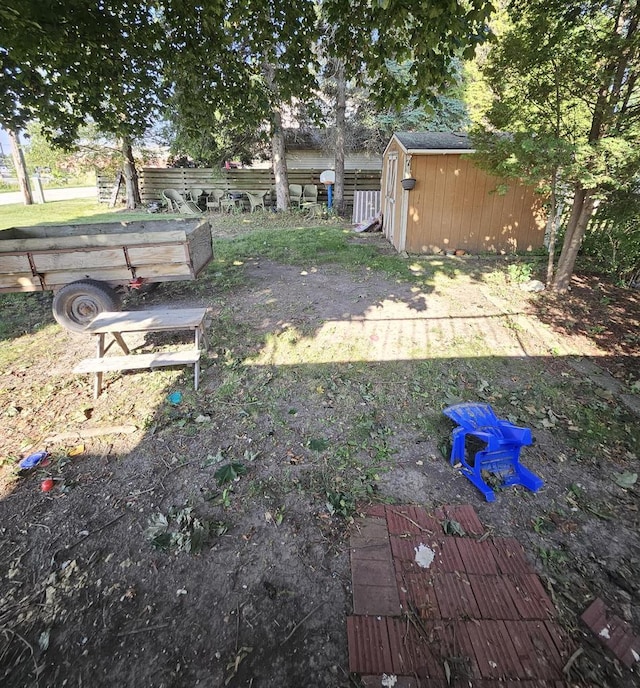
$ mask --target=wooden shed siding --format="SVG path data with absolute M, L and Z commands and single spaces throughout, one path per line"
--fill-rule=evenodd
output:
M 413 155 L 411 160 L 411 172 L 417 180 L 415 189 L 410 192 L 405 246 L 395 246 L 409 252 L 424 253 L 461 249 L 474 252 L 506 250 L 529 250 L 542 246 L 544 234 L 544 218 L 541 209 L 541 199 L 529 188 L 511 183 L 505 195 L 494 192 L 500 181 L 477 168 L 470 159 L 457 154 L 437 155 Z

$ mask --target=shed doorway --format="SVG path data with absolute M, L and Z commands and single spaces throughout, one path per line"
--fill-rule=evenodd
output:
M 388 240 L 393 243 L 395 224 L 396 194 L 397 171 L 398 157 L 396 151 L 389 154 L 387 164 L 385 186 L 384 215 L 383 219 L 384 225 L 384 232 Z

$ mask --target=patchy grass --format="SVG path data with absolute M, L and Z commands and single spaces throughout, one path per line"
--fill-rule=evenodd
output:
M 0 230 L 16 226 L 28 226 L 46 224 L 54 224 L 105 222 L 137 220 L 148 220 L 150 216 L 145 212 L 124 212 L 120 210 L 110 209 L 93 199 L 74 199 L 76 200 L 55 201 L 27 206 L 20 204 L 0 206 Z M 170 215 L 157 214 L 154 219 L 170 218 Z
M 329 226 L 292 227 L 284 228 L 278 226 L 271 229 L 262 228 L 226 241 L 219 241 L 216 246 L 217 264 L 241 266 L 248 260 L 255 257 L 264 258 L 284 263 L 309 267 L 326 264 L 335 264 L 348 268 L 364 267 L 371 271 L 381 271 L 392 278 L 413 282 L 417 285 L 427 284 L 438 272 L 452 278 L 463 271 L 462 266 L 444 258 L 426 257 L 414 257 L 408 262 L 393 251 L 381 252 L 379 246 L 353 237 L 353 232 L 346 228 Z

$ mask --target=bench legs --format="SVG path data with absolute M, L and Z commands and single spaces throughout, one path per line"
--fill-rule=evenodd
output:
M 96 372 L 94 378 L 94 398 L 97 399 L 101 392 L 103 377 L 103 372 Z M 99 334 L 97 337 L 97 345 L 96 358 L 103 358 L 105 353 L 104 340 L 104 334 Z
M 135 363 L 136 359 L 140 361 L 145 357 L 142 355 L 132 355 L 120 332 L 111 332 L 114 339 L 123 351 L 125 355 L 122 359 L 124 362 L 121 370 L 136 369 Z M 96 357 L 95 362 L 104 360 L 109 361 L 114 359 L 104 359 L 105 354 L 113 343 L 113 339 L 105 348 L 105 333 L 97 333 L 97 338 Z M 203 326 L 195 327 L 195 334 L 194 351 L 199 355 L 202 342 L 208 349 L 208 341 Z M 200 377 L 200 363 L 198 358 L 194 355 L 190 356 L 191 360 L 183 361 L 177 364 L 194 364 L 194 390 L 197 391 L 199 387 Z M 94 365 L 94 392 L 93 396 L 97 399 L 100 395 L 102 390 L 104 372 L 101 370 L 96 370 Z M 162 363 L 152 364 L 150 368 L 166 365 L 175 365 L 171 360 Z M 88 363 L 93 363 L 89 359 Z M 131 361 L 135 365 L 130 365 Z

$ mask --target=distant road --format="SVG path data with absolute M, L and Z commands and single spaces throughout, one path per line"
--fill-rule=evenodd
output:
M 86 187 L 70 187 L 54 189 L 43 189 L 45 202 L 50 201 L 68 200 L 82 198 L 89 198 L 94 197 L 97 201 L 97 190 L 96 186 L 90 186 Z M 0 193 L 0 205 L 16 204 L 23 203 L 23 197 L 21 192 L 9 192 L 7 193 Z

